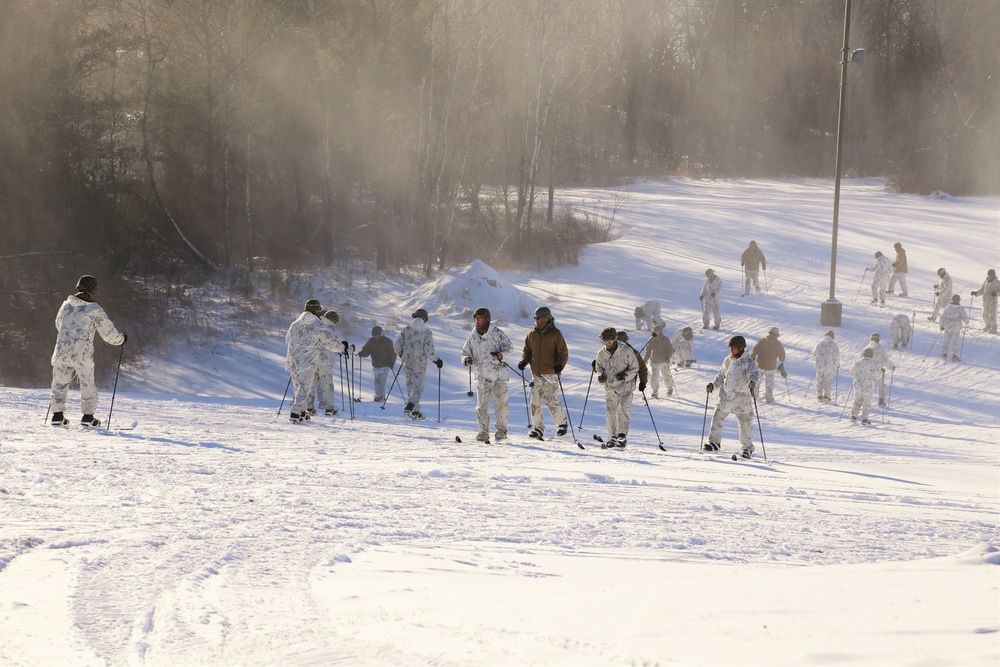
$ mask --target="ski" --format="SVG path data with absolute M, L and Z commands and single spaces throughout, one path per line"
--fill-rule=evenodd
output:
M 605 441 L 602 437 L 596 434 L 593 434 L 593 438 L 601 444 L 601 449 L 625 449 L 617 445 L 614 441 L 610 442 Z
M 463 441 L 460 436 L 455 435 L 455 441 L 458 443 L 463 443 Z M 482 442 L 482 444 L 491 444 L 491 440 L 488 439 L 484 441 L 476 441 L 478 442 Z

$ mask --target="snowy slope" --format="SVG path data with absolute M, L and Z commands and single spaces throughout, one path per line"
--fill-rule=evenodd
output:
M 616 240 L 587 249 L 580 265 L 536 274 L 496 272 L 481 262 L 434 277 L 355 281 L 348 290 L 319 275 L 310 294 L 341 313 L 350 340 L 360 346 L 373 323 L 397 333 L 417 306 L 429 310 L 443 369 L 438 413 L 438 370 L 430 366 L 422 423 L 403 422 L 398 392 L 383 410 L 370 399 L 371 369 L 361 369 L 363 396 L 353 421 L 343 415 L 296 427 L 275 416 L 285 384 L 283 332 L 297 312 L 261 318 L 252 329 L 150 360 L 143 371 L 122 379 L 110 431 L 55 430 L 43 424 L 47 390 L 0 389 L 0 664 L 621 665 L 995 665 L 1000 659 L 999 509 L 1000 339 L 969 327 L 960 364 L 939 360 L 929 315 L 936 268 L 947 266 L 967 307 L 987 268 L 999 264 L 1000 199 L 894 196 L 871 180 L 844 183 L 836 296 L 844 303 L 844 324 L 836 333 L 845 359 L 854 360 L 874 330 L 886 337 L 893 313 L 916 314 L 913 349 L 895 353 L 891 405 L 866 429 L 841 418 L 850 379 L 841 372 L 838 405 L 814 402 L 809 351 L 827 329 L 819 324 L 819 304 L 828 296 L 832 185 L 829 181 L 677 181 L 636 183 L 613 228 Z M 458 353 L 471 325 L 470 310 L 484 304 L 515 341 L 522 341 L 535 305 L 550 305 L 571 349 L 563 379 L 576 437 L 529 441 L 521 378 L 511 380 L 511 442 L 475 445 L 473 404 Z M 696 367 L 674 371 L 679 395 L 645 404 L 636 393 L 628 449 L 604 452 L 589 438 L 603 432 L 603 393 L 589 372 L 603 326 L 633 328 L 632 308 L 659 299 L 669 330 L 701 323 L 697 294 L 709 266 L 724 280 L 723 331 L 696 333 Z M 706 413 L 704 385 L 713 377 L 732 332 L 754 340 L 779 325 L 791 372 L 775 403 L 761 404 L 756 460 L 736 463 L 697 452 Z M 868 305 L 868 282 L 854 298 L 875 249 L 890 254 L 897 240 L 909 250 L 911 296 L 880 308 Z M 741 298 L 739 255 L 754 238 L 768 256 L 767 294 Z M 565 191 L 564 200 L 600 216 L 615 194 L 598 189 Z M 735 423 L 728 423 L 724 450 L 735 448 Z M 979 299 L 970 314 L 979 326 Z M 630 333 L 638 347 L 647 335 Z

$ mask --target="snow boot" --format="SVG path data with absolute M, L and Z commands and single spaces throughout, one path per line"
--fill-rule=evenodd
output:
M 626 434 L 620 432 L 613 440 L 614 444 L 616 447 L 624 449 L 627 445 L 627 441 Z
M 415 407 L 412 402 L 408 402 L 405 406 L 403 412 L 405 417 L 406 416 L 410 417 Z
M 325 415 L 328 416 L 334 416 L 338 414 L 339 410 L 335 408 L 330 408 L 325 410 Z
M 482 431 L 477 434 L 475 440 L 482 442 L 489 442 L 489 435 L 487 431 Z
M 497 441 L 506 440 L 508 436 L 506 430 L 497 430 L 495 433 L 495 438 Z
M 81 420 L 81 424 L 86 427 L 92 427 L 94 428 L 102 426 L 100 420 L 94 418 L 93 414 L 84 414 Z
M 533 427 L 529 433 L 529 438 L 540 440 L 543 440 L 543 430 L 539 429 Z
M 565 424 L 558 425 L 556 435 L 559 436 L 565 436 L 568 430 L 568 426 L 569 425 Z
M 51 426 L 64 427 L 69 425 L 69 420 L 65 418 L 63 412 L 57 412 L 52 414 L 51 422 Z
M 872 423 L 870 419 L 863 419 L 861 423 L 863 424 L 861 425 L 869 425 Z
M 721 445 L 718 443 L 708 442 L 703 446 L 703 451 L 710 452 L 718 451 L 721 449 Z

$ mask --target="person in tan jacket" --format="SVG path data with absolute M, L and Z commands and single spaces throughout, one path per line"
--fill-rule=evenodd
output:
M 661 375 L 666 388 L 666 393 L 669 397 L 674 391 L 674 383 L 670 370 L 670 364 L 671 358 L 674 353 L 674 347 L 670 340 L 663 332 L 663 326 L 658 325 L 653 327 L 652 336 L 645 346 L 645 353 L 642 359 L 649 364 L 651 372 L 650 386 L 652 390 L 651 398 L 659 398 L 658 392 Z
M 898 241 L 893 245 L 896 252 L 896 256 L 892 266 L 894 272 L 889 280 L 887 291 L 888 294 L 894 294 L 894 287 L 898 281 L 901 291 L 901 296 L 908 297 L 908 289 L 906 281 L 906 275 L 908 271 L 906 252 Z
M 549 411 L 557 426 L 557 436 L 565 435 L 568 429 L 568 420 L 559 398 L 560 381 L 559 377 L 568 360 L 568 349 L 561 331 L 555 327 L 553 316 L 549 308 L 544 306 L 536 309 L 534 316 L 535 325 L 526 336 L 521 361 L 516 365 L 521 372 L 530 364 L 532 376 L 531 418 L 532 425 L 529 437 L 542 440 L 544 433 L 543 403 L 548 406 Z
M 753 348 L 750 357 L 756 360 L 758 369 L 763 371 L 763 382 L 765 389 L 765 402 L 774 402 L 774 374 L 780 363 L 783 371 L 783 362 L 785 358 L 785 351 L 779 339 L 780 333 L 778 327 L 772 327 L 766 336 L 758 341 Z

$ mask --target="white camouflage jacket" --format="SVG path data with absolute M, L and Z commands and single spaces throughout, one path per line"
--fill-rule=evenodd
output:
M 124 344 L 124 335 L 118 331 L 101 306 L 94 302 L 89 302 L 74 295 L 70 295 L 59 309 L 55 321 L 57 332 L 57 340 L 51 360 L 52 366 L 82 367 L 86 365 L 93 365 L 94 343 L 95 332 L 100 334 L 103 340 L 111 345 L 118 346 Z
M 959 304 L 952 303 L 945 307 L 941 316 L 940 323 L 941 330 L 955 330 L 960 329 L 963 325 L 969 323 L 969 317 L 967 312 L 964 307 Z
M 322 347 L 333 353 L 340 344 L 329 327 L 325 326 L 319 316 L 309 312 L 303 312 L 291 324 L 286 333 L 286 368 L 291 374 L 320 363 Z
M 703 299 L 718 301 L 721 297 L 722 285 L 721 279 L 716 275 L 711 279 L 706 279 L 701 290 L 699 297 Z
M 874 385 L 878 380 L 881 374 L 878 364 L 871 358 L 864 357 L 853 364 L 851 375 L 860 391 L 871 391 Z
M 428 359 L 435 362 L 439 359 L 435 351 L 433 333 L 428 329 L 426 323 L 420 318 L 414 318 L 410 324 L 402 330 L 395 340 L 393 346 L 397 355 L 401 360 L 404 367 L 411 370 L 425 369 Z
M 749 352 L 745 351 L 738 359 L 730 355 L 725 358 L 716 376 L 712 382 L 713 386 L 719 390 L 719 405 L 725 405 L 730 401 L 739 398 L 750 398 L 750 389 L 748 385 L 750 381 L 757 383 L 759 375 L 755 360 L 751 357 Z
M 491 323 L 484 334 L 479 334 L 474 327 L 461 350 L 463 365 L 466 359 L 471 359 L 478 384 L 482 385 L 486 381 L 509 381 L 508 367 L 503 359 L 499 360 L 492 354 L 499 352 L 503 358 L 512 350 L 512 343 L 508 336 L 500 329 Z
M 606 347 L 602 347 L 596 357 L 595 371 L 600 375 L 604 375 L 606 379 L 605 387 L 609 390 L 614 390 L 632 386 L 638 371 L 638 362 L 635 352 L 629 345 L 619 342 L 614 352 L 610 352 Z M 618 374 L 623 374 L 622 379 L 617 378 Z
M 865 349 L 871 349 L 873 352 L 873 360 L 878 368 L 887 370 L 894 370 L 895 366 L 890 360 L 887 352 L 877 341 L 871 340 Z
M 834 339 L 829 336 L 825 336 L 814 348 L 812 352 L 812 357 L 815 369 L 832 371 L 840 367 L 840 355 L 839 348 Z

